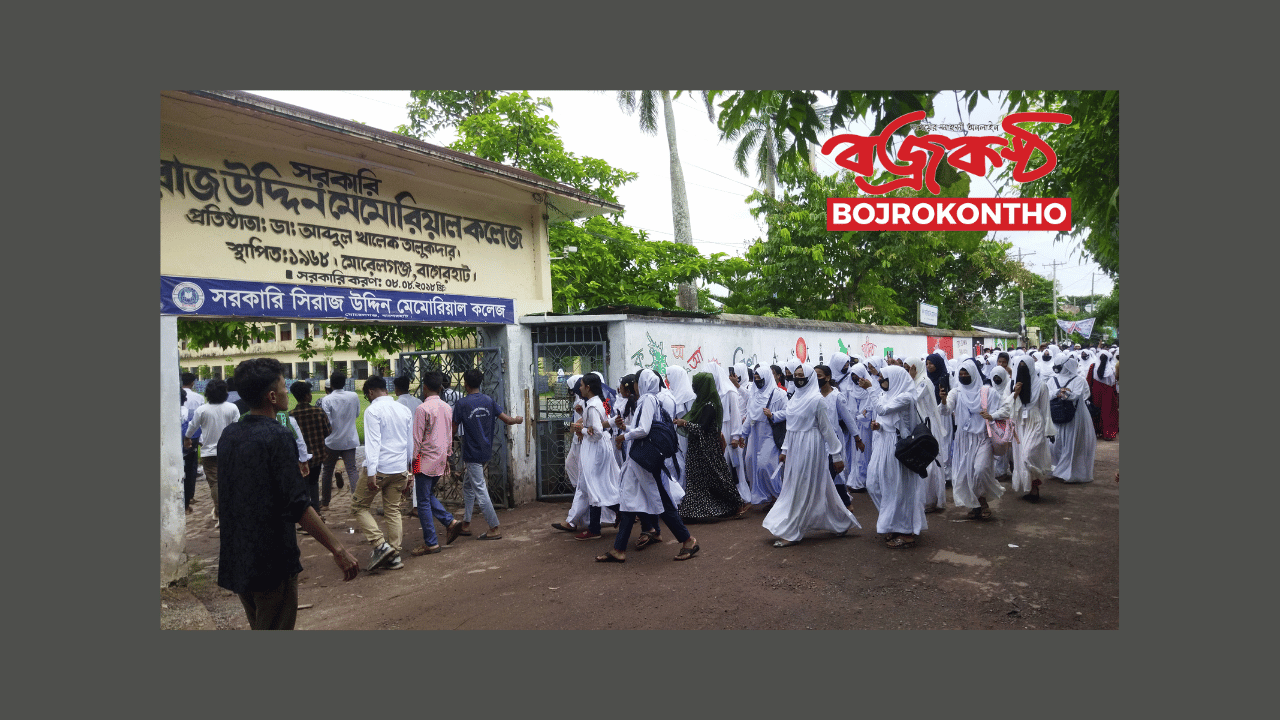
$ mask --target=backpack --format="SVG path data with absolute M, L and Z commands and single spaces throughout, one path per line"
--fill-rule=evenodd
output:
M 666 459 L 675 456 L 678 447 L 674 425 L 668 413 L 659 403 L 656 408 L 660 415 L 655 415 L 651 422 L 649 433 L 646 437 L 637 439 L 632 442 L 628 456 L 642 468 L 656 477 L 660 475 Z
M 993 455 L 1004 455 L 1007 451 L 1014 438 L 1014 432 L 1013 423 L 1007 419 L 986 421 L 987 433 L 990 439 Z M 984 386 L 981 390 L 981 406 L 983 411 L 990 414 L 989 405 L 989 386 Z
M 1070 423 L 1075 417 L 1077 406 L 1077 401 L 1058 397 L 1054 397 L 1050 402 L 1050 412 L 1052 421 L 1058 425 L 1062 425 Z M 1056 377 L 1054 381 L 1059 390 L 1062 386 Z
M 923 420 L 918 422 L 909 436 L 898 438 L 895 450 L 895 456 L 903 465 L 923 478 L 928 475 L 928 467 L 937 457 L 940 451 L 938 442 L 931 432 L 928 420 Z

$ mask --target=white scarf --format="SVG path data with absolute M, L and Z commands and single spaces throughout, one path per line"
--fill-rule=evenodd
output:
M 968 385 L 961 383 L 954 387 L 951 391 L 958 394 L 956 404 L 955 418 L 957 426 L 965 431 L 977 433 L 985 431 L 985 420 L 979 415 L 982 411 L 981 400 L 982 377 L 979 373 L 976 362 L 971 359 L 966 359 L 961 365 L 961 369 L 966 370 L 970 376 L 970 381 Z

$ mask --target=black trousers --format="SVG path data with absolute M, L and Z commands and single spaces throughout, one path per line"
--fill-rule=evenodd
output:
M 657 483 L 663 505 L 663 512 L 656 517 L 650 514 L 622 511 L 618 511 L 619 525 L 613 548 L 619 552 L 625 552 L 637 515 L 650 518 L 651 527 L 657 529 L 657 519 L 661 519 L 671 531 L 678 542 L 683 543 L 688 540 L 691 535 L 685 526 L 669 496 L 664 483 L 659 476 L 654 478 Z

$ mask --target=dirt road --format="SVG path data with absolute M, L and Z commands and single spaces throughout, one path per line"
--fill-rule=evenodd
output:
M 410 558 L 406 550 L 422 542 L 417 519 L 407 518 L 405 569 L 365 573 L 345 584 L 328 554 L 314 539 L 300 535 L 304 569 L 300 580 L 298 629 L 1118 629 L 1120 621 L 1118 441 L 1099 442 L 1093 483 L 1071 486 L 1052 480 L 1042 488 L 1043 501 L 1030 505 L 1011 490 L 993 504 L 993 521 L 969 521 L 960 507 L 927 516 L 929 526 L 916 548 L 890 550 L 874 532 L 876 512 L 867 494 L 854 495 L 854 513 L 863 527 L 842 538 L 814 535 L 793 548 L 774 549 L 758 508 L 741 520 L 689 526 L 702 548 L 693 561 L 672 562 L 678 546 L 666 531 L 665 544 L 640 551 L 629 550 L 625 565 L 593 562 L 612 542 L 614 530 L 606 528 L 602 540 L 580 541 L 550 525 L 563 520 L 568 503 L 532 503 L 499 513 L 505 538 L 488 543 L 474 539 L 486 528 L 477 512 L 473 537 L 462 537 L 440 554 Z M 189 516 L 187 552 L 206 563 L 189 588 L 208 613 L 170 593 L 162 597 L 162 627 L 248 628 L 237 598 L 216 586 L 217 532 L 204 517 L 210 510 L 208 490 L 201 482 L 195 515 Z M 342 494 L 326 517 L 363 564 L 370 554 L 349 513 L 349 495 Z

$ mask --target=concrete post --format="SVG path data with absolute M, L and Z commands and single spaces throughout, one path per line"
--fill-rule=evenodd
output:
M 186 571 L 185 540 L 186 515 L 184 505 L 183 470 L 180 410 L 179 354 L 176 316 L 162 316 L 160 318 L 160 390 L 159 394 L 160 472 L 160 587 L 165 587 L 184 576 Z

